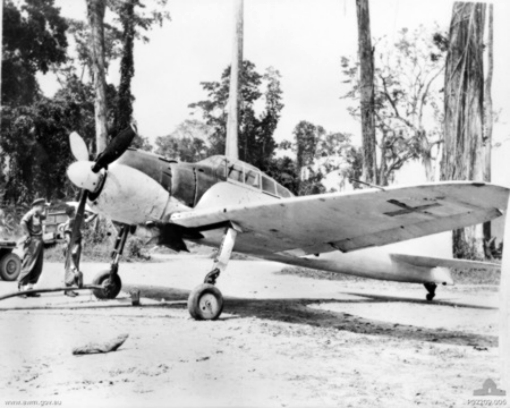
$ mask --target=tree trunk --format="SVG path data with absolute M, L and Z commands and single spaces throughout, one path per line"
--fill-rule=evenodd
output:
M 489 4 L 488 13 L 488 35 L 486 47 L 487 47 L 487 76 L 485 82 L 484 98 L 485 106 L 485 124 L 484 147 L 485 160 L 484 181 L 491 182 L 491 161 L 492 139 L 493 119 L 492 110 L 493 112 L 491 89 L 492 89 L 493 67 L 493 4 Z M 486 222 L 483 227 L 485 244 L 491 240 L 491 222 Z
M 96 141 L 96 154 L 101 152 L 106 148 L 107 128 L 107 118 L 106 95 L 104 52 L 104 34 L 103 23 L 106 5 L 105 0 L 87 0 L 87 10 L 88 20 L 91 32 L 91 47 L 92 67 L 95 95 L 94 109 L 95 113 Z
M 133 110 L 132 106 L 131 81 L 134 74 L 134 63 L 133 56 L 135 29 L 134 8 L 138 0 L 126 0 L 126 2 L 121 4 L 119 14 L 122 24 L 123 29 L 122 38 L 123 43 L 122 56 L 120 64 L 120 70 L 121 76 L 119 85 L 118 102 L 115 127 L 118 132 L 127 127 L 131 122 Z
M 1 82 L 2 74 L 2 64 L 0 60 L 0 106 L 3 106 L 2 101 L 2 80 Z M 3 55 L 3 29 L 0 29 L 0 55 Z M 0 6 L 0 22 L 2 22 L 2 27 L 3 25 L 3 0 Z M 0 109 L 0 123 L 2 123 L 1 121 L 2 113 L 2 109 Z
M 483 141 L 483 36 L 485 12 L 485 4 L 479 3 L 468 3 L 454 2 L 449 38 L 449 46 L 446 63 L 445 80 L 445 112 L 444 145 L 441 176 L 441 180 L 471 180 L 482 181 L 484 172 Z M 454 231 L 453 236 L 453 252 L 455 257 L 474 259 L 484 259 L 483 232 L 482 225 Z
M 358 51 L 361 69 L 360 76 L 361 115 L 362 133 L 363 161 L 363 175 L 366 182 L 371 183 L 376 183 L 376 146 L 374 108 L 375 103 L 374 98 L 374 62 L 370 28 L 369 7 L 368 0 L 356 0 L 358 28 Z
M 230 77 L 229 100 L 229 110 L 227 126 L 226 145 L 226 156 L 232 159 L 237 160 L 239 156 L 238 139 L 239 107 L 242 102 L 240 89 L 241 85 L 241 75 L 243 56 L 243 18 L 244 0 L 235 0 L 235 25 L 232 60 Z

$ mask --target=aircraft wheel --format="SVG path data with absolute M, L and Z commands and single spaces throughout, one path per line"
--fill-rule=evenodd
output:
M 190 293 L 188 300 L 188 310 L 191 316 L 196 320 L 216 320 L 222 312 L 223 308 L 223 297 L 218 288 L 211 284 L 201 284 Z
M 428 301 L 432 301 L 435 296 L 435 295 L 429 293 L 429 294 L 426 295 L 426 300 Z
M 93 289 L 93 293 L 96 298 L 101 299 L 114 299 L 120 292 L 122 285 L 121 279 L 117 273 L 111 278 L 110 270 L 106 270 L 97 274 L 93 281 L 93 285 L 102 286 L 104 289 Z
M 0 260 L 0 276 L 3 280 L 8 281 L 15 281 L 18 277 L 21 271 L 21 261 L 17 254 L 11 253 L 6 253 Z

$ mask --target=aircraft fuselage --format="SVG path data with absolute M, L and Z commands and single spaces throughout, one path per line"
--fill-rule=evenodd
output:
M 155 232 L 153 243 L 166 246 L 177 251 L 186 250 L 186 239 L 208 246 L 220 246 L 223 235 L 223 225 L 212 225 L 199 230 L 186 228 L 167 222 L 173 213 L 218 207 L 227 205 L 279 200 L 293 196 L 289 191 L 254 167 L 241 161 L 232 161 L 223 156 L 214 156 L 196 163 L 178 162 L 153 154 L 130 149 L 109 167 L 96 198 L 89 202 L 90 207 L 95 211 L 123 224 L 142 226 Z M 259 253 L 254 249 L 249 251 L 249 235 L 239 237 L 240 248 L 246 253 L 284 263 L 378 279 L 412 282 L 427 282 L 450 283 L 451 279 L 447 270 L 443 268 L 425 268 L 393 262 L 389 253 L 382 248 L 370 249 L 344 254 L 337 251 L 316 257 L 312 256 L 302 257 L 279 254 L 270 255 Z

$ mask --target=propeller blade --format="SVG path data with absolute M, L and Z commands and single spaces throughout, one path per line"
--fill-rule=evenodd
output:
M 81 190 L 78 208 L 76 212 L 72 229 L 71 233 L 71 237 L 67 248 L 65 264 L 66 272 L 71 268 L 73 262 L 77 271 L 79 271 L 79 260 L 77 259 L 73 260 L 73 250 L 80 234 L 80 230 L 82 226 L 85 210 L 86 202 L 88 194 L 88 190 Z
M 91 170 L 96 173 L 103 169 L 123 155 L 137 134 L 136 127 L 132 124 L 124 129 L 116 136 L 112 139 L 110 143 L 105 149 L 97 158 L 94 166 Z
M 87 146 L 85 142 L 81 136 L 76 132 L 72 132 L 69 137 L 71 151 L 73 155 L 77 161 L 89 161 L 89 154 Z

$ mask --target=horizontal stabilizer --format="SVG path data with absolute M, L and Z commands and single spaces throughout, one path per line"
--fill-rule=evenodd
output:
M 467 260 L 457 259 L 437 258 L 433 257 L 397 254 L 391 254 L 390 256 L 393 262 L 431 268 L 437 267 L 456 268 L 464 268 L 483 269 L 496 270 L 501 268 L 500 264 L 485 262 Z

